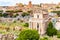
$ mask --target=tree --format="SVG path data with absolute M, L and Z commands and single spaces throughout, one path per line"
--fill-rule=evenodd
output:
M 8 10 L 5 12 L 14 13 L 14 10 Z
M 57 34 L 57 31 L 53 25 L 53 23 L 51 22 L 49 22 L 47 30 L 46 31 L 48 32 L 46 32 L 48 36 L 52 36 Z
M 60 11 L 50 11 L 53 13 L 57 13 L 57 14 L 60 18 Z
M 21 9 L 20 10 L 16 10 L 14 11 L 15 13 L 19 12 L 23 12 Z
M 58 5 L 56 8 L 60 8 Z
M 28 16 L 30 14 L 26 12 L 23 12 L 22 14 L 23 18 L 24 16 Z
M 9 14 L 5 13 L 1 15 L 4 17 L 7 17 L 8 15 Z
M 4 12 L 2 11 L 4 10 L 0 10 L 0 13 Z
M 31 11 L 33 10 L 30 10 L 26 12 L 30 13 L 33 12 Z
M 30 25 L 27 23 L 25 23 L 24 26 L 27 27 Z
M 2 17 L 2 13 L 0 13 L 0 17 Z
M 16 17 L 20 14 L 16 14 L 14 15 L 12 16 L 15 17 Z
M 22 30 L 24 31 L 20 31 L 22 32 L 20 33 L 18 38 L 16 39 L 19 40 L 39 40 L 39 35 L 37 31 L 35 30 Z

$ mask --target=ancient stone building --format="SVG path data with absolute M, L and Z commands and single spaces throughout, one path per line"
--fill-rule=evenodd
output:
M 35 10 L 33 10 L 33 18 L 32 16 L 29 20 L 29 27 L 30 29 L 34 29 L 38 30 L 39 34 L 43 35 L 44 33 L 45 35 L 46 29 L 46 21 L 48 17 L 48 13 L 46 11 L 42 10 L 39 8 L 35 8 Z M 37 9 L 37 10 L 36 11 L 36 9 Z

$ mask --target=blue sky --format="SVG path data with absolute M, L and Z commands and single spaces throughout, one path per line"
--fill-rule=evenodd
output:
M 14 4 L 19 3 L 28 4 L 29 1 L 32 1 L 33 4 L 37 4 L 44 3 L 53 3 L 51 2 L 56 3 L 60 2 L 60 0 L 0 0 L 0 6 L 7 6 L 16 5 Z

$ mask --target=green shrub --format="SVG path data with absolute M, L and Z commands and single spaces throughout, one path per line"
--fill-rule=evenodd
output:
M 25 30 L 21 31 L 21 32 L 16 40 L 39 40 L 39 35 L 37 31 L 35 30 Z
M 12 22 L 15 23 L 16 23 L 16 21 Z
M 15 10 L 15 13 L 20 12 L 24 12 L 21 10 Z
M 1 14 L 3 11 L 4 10 L 0 10 Z
M 24 26 L 27 27 L 30 25 L 27 23 L 25 23 Z
M 2 13 L 0 13 L 0 17 L 2 17 Z
M 46 37 L 42 38 L 39 39 L 41 40 L 48 40 L 48 38 Z
M 9 15 L 5 13 L 1 15 L 4 17 L 7 17 Z
M 60 11 L 50 11 L 53 13 L 57 13 L 57 14 L 60 18 Z
M 57 38 L 60 38 L 60 31 L 58 31 L 57 34 Z
M 23 12 L 22 15 L 22 17 L 27 16 L 30 14 L 26 12 Z
M 14 16 L 13 14 L 13 17 L 17 17 L 18 15 L 19 14 L 15 14 Z
M 7 10 L 6 12 L 14 13 L 14 10 Z

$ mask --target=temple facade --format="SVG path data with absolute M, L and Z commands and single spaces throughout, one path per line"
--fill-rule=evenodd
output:
M 45 20 L 47 19 L 48 15 L 48 14 L 46 11 L 40 10 L 38 7 L 36 11 L 36 7 L 34 11 L 33 9 L 33 18 L 32 16 L 29 20 L 29 27 L 30 29 L 34 29 L 38 31 L 40 35 L 41 33 L 41 35 L 45 34 L 46 30 L 45 32 L 46 28 L 46 24 Z

